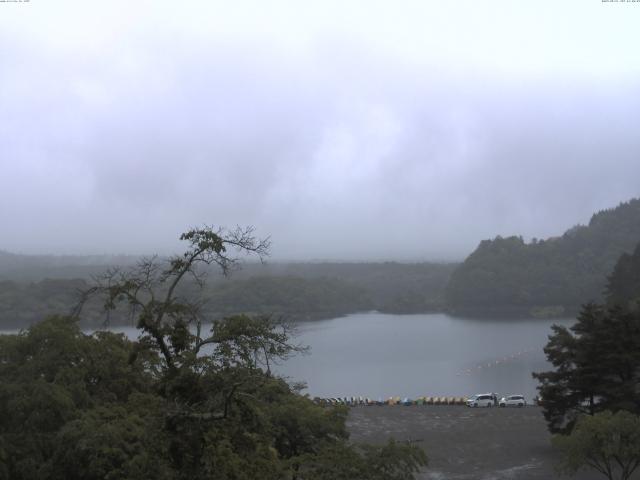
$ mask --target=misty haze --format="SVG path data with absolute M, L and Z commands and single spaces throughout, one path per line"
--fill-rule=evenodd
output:
M 640 55 L 640 1 L 509 2 L 505 0 L 304 2 L 283 1 L 105 2 L 0 0 L 0 480 L 91 479 L 331 480 L 462 479 L 640 478 Z

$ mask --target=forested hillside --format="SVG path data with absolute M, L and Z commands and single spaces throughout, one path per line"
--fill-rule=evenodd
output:
M 0 281 L 7 280 L 21 282 L 37 282 L 44 279 L 67 279 L 88 278 L 92 275 L 101 274 L 107 267 L 116 266 L 129 266 L 134 264 L 139 257 L 128 255 L 28 255 L 11 253 L 0 249 Z
M 227 277 L 212 271 L 205 291 L 201 292 L 192 284 L 185 284 L 181 293 L 189 298 L 200 294 L 207 300 L 202 306 L 202 313 L 209 319 L 240 313 L 251 313 L 282 316 L 295 320 L 307 320 L 328 318 L 361 311 L 374 310 L 398 313 L 412 313 L 439 310 L 443 308 L 444 288 L 456 264 L 420 263 L 413 264 L 389 263 L 275 263 L 247 263 Z M 68 314 L 79 299 L 78 292 L 90 288 L 91 276 L 105 270 L 108 257 L 37 257 L 3 254 L 0 260 L 0 329 L 23 328 L 54 313 Z M 100 325 L 105 319 L 100 304 L 92 303 L 85 307 L 83 321 L 87 327 Z M 111 312 L 110 322 L 115 323 L 132 323 L 123 312 Z M 113 257 L 112 265 L 127 266 L 135 263 L 134 257 Z
M 527 243 L 520 237 L 498 238 L 482 241 L 477 248 L 453 273 L 446 291 L 446 300 L 449 307 L 454 313 L 475 314 L 489 314 L 562 315 L 575 313 L 581 304 L 591 301 L 602 301 L 607 278 L 612 271 L 617 260 L 622 254 L 632 252 L 640 240 L 640 199 L 634 199 L 615 208 L 601 211 L 593 215 L 588 225 L 578 225 L 568 230 L 561 236 Z
M 234 275 L 234 279 L 240 279 L 259 276 L 287 276 L 308 279 L 322 278 L 339 280 L 364 290 L 370 301 L 372 309 L 393 313 L 416 313 L 440 310 L 444 307 L 444 293 L 446 285 L 452 273 L 458 265 L 457 263 L 440 263 L 432 262 L 410 263 L 386 262 L 361 262 L 357 263 L 339 262 L 306 262 L 302 263 L 269 263 L 263 266 L 255 264 L 248 265 Z
M 608 282 L 606 292 L 606 297 L 607 305 L 611 307 L 618 306 L 628 310 L 635 310 L 640 309 L 640 243 L 638 243 L 633 254 L 623 254 L 618 261 L 615 266 L 612 273 L 608 278 Z

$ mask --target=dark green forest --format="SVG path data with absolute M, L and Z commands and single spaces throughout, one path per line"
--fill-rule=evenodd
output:
M 246 263 L 226 277 L 213 270 L 209 272 L 205 292 L 207 300 L 201 309 L 211 318 L 239 313 L 251 313 L 286 317 L 293 320 L 308 320 L 330 318 L 355 312 L 374 310 L 398 313 L 412 313 L 442 310 L 445 285 L 456 264 L 433 263 L 405 264 L 391 262 L 383 263 Z M 90 259 L 71 257 L 61 259 L 0 254 L 0 300 L 0 328 L 8 329 L 25 327 L 53 313 L 69 313 L 78 300 L 78 292 L 87 289 L 92 282 L 91 278 L 107 268 L 108 258 L 97 258 L 105 264 L 89 264 Z M 83 325 L 97 326 L 106 320 L 100 305 L 91 302 L 85 309 Z M 126 312 L 116 311 L 111 314 L 111 324 L 132 324 Z M 195 283 L 186 282 L 180 289 L 187 296 L 202 293 Z M 121 257 L 119 266 L 124 268 L 135 264 L 134 257 Z
M 545 417 L 552 432 L 566 434 L 572 430 L 577 419 L 582 415 L 591 415 L 609 410 L 615 412 L 622 410 L 640 414 L 640 392 L 638 388 L 640 369 L 640 287 L 640 243 L 632 254 L 623 254 L 616 263 L 613 273 L 609 276 L 605 290 L 606 302 L 601 304 L 589 303 L 583 305 L 575 323 L 570 327 L 554 325 L 548 343 L 544 349 L 547 357 L 555 370 L 533 374 L 540 382 L 539 390 L 544 401 L 543 406 Z
M 0 480 L 117 480 L 122 479 L 207 480 L 322 480 L 337 479 L 370 480 L 409 480 L 428 461 L 422 448 L 394 442 L 376 446 L 349 443 L 345 422 L 347 411 L 342 407 L 322 407 L 299 393 L 299 389 L 272 375 L 270 365 L 305 349 L 291 342 L 288 324 L 277 319 L 236 315 L 205 323 L 197 300 L 187 298 L 177 288 L 189 277 L 203 287 L 200 267 L 209 265 L 227 273 L 236 260 L 227 251 L 236 248 L 262 257 L 269 244 L 254 238 L 249 231 L 216 232 L 205 228 L 187 232 L 180 238 L 189 244 L 184 254 L 161 260 L 154 257 L 125 270 L 107 270 L 82 296 L 84 302 L 92 298 L 108 312 L 121 307 L 128 309 L 140 333 L 136 342 L 106 330 L 85 335 L 78 325 L 84 309 L 76 309 L 73 316 L 52 316 L 15 335 L 0 335 Z
M 635 478 L 634 473 L 640 466 L 640 392 L 638 388 L 640 379 L 640 242 L 632 254 L 621 255 L 607 280 L 604 304 L 588 303 L 583 306 L 574 324 L 569 327 L 555 324 L 544 351 L 552 370 L 532 373 L 539 382 L 540 404 L 549 429 L 553 434 L 552 443 L 559 455 L 558 472 L 574 477 L 586 469 L 595 470 L 610 480 Z
M 301 394 L 299 388 L 271 375 L 270 364 L 305 350 L 289 340 L 290 325 L 283 318 L 312 318 L 310 311 L 322 316 L 391 305 L 398 310 L 402 298 L 413 308 L 444 308 L 441 293 L 453 266 L 434 264 L 297 264 L 262 267 L 252 263 L 229 281 L 213 272 L 231 273 L 236 261 L 228 257 L 217 234 L 205 229 L 182 235 L 191 245 L 184 255 L 165 259 L 154 257 L 124 267 L 108 269 L 91 281 L 84 279 L 1 281 L 2 304 L 13 312 L 28 311 L 32 316 L 12 316 L 32 325 L 17 335 L 0 335 L 0 479 L 229 479 L 411 479 L 428 462 L 423 450 L 409 444 L 362 445 L 349 442 L 344 408 L 320 406 Z M 544 413 L 551 431 L 569 435 L 581 417 L 611 411 L 640 412 L 637 385 L 640 344 L 640 245 L 638 241 L 615 259 L 607 272 L 595 274 L 586 264 L 562 259 L 570 245 L 582 245 L 581 253 L 604 271 L 610 254 L 635 234 L 634 228 L 627 228 L 628 235 L 611 234 L 615 242 L 605 241 L 603 232 L 616 231 L 624 217 L 630 224 L 639 211 L 637 200 L 595 215 L 588 226 L 571 229 L 562 238 L 526 244 L 519 237 L 483 242 L 474 254 L 483 259 L 485 248 L 496 265 L 531 265 L 532 256 L 547 267 L 555 254 L 556 262 L 593 272 L 590 282 L 599 284 L 601 304 L 585 303 L 573 328 L 555 327 L 545 351 L 555 370 L 534 374 L 540 381 Z M 110 321 L 129 321 L 141 331 L 136 342 L 110 332 L 83 333 L 80 325 L 103 322 L 107 311 Z M 254 253 L 262 250 L 252 237 L 241 237 L 243 247 Z M 566 298 L 564 303 L 531 303 L 548 307 L 573 308 Z M 524 289 L 528 278 L 515 268 L 501 270 L 520 277 Z M 46 316 L 51 312 L 67 310 L 76 305 L 72 315 Z M 506 306 L 516 306 L 503 291 L 498 293 Z M 416 293 L 416 297 L 403 297 L 402 285 Z M 468 267 L 469 258 L 455 273 L 452 280 Z M 33 322 L 38 315 L 47 320 Z
M 175 329 L 164 337 L 172 345 L 172 367 L 162 356 L 151 334 L 134 343 L 122 335 L 103 331 L 89 336 L 81 332 L 76 321 L 67 317 L 51 317 L 19 335 L 0 335 L 0 479 L 4 480 L 203 479 L 299 479 L 320 480 L 334 478 L 369 479 L 409 479 L 427 460 L 421 449 L 392 442 L 382 446 L 352 445 L 345 426 L 346 407 L 321 407 L 271 375 L 252 360 L 256 345 L 269 345 L 274 357 L 291 353 L 285 336 L 273 325 L 241 316 L 217 322 L 210 338 L 215 347 L 211 355 L 196 357 L 197 338 L 189 336 L 178 350 Z
M 634 199 L 615 208 L 601 211 L 593 215 L 588 225 L 578 225 L 566 231 L 562 236 L 528 242 L 517 236 L 482 241 L 474 252 L 454 271 L 446 288 L 446 302 L 452 313 L 465 314 L 514 314 L 540 316 L 574 315 L 584 303 L 602 301 L 607 279 L 620 255 L 632 252 L 640 240 L 640 199 Z
M 288 317 L 292 320 L 313 320 L 372 310 L 390 313 L 418 313 L 445 311 L 460 315 L 567 316 L 577 314 L 582 303 L 602 301 L 606 282 L 620 254 L 630 254 L 640 240 L 640 199 L 634 199 L 615 208 L 601 211 L 593 215 L 588 225 L 578 225 L 566 231 L 562 236 L 528 242 L 517 236 L 482 241 L 474 252 L 462 263 L 402 263 L 390 262 L 368 263 L 308 262 L 247 262 L 227 277 L 214 270 L 209 272 L 206 290 L 207 301 L 201 308 L 210 317 L 247 313 Z M 96 275 L 110 267 L 125 268 L 136 264 L 140 258 L 129 256 L 108 257 L 40 256 L 16 255 L 0 251 L 0 329 L 21 328 L 45 318 L 49 313 L 68 313 L 77 301 L 78 291 L 86 289 Z M 82 321 L 85 326 L 98 326 L 105 320 L 99 305 L 88 304 Z M 114 311 L 109 320 L 114 324 L 131 324 L 132 319 L 122 312 Z M 199 290 L 197 285 L 186 283 L 181 287 L 185 296 Z

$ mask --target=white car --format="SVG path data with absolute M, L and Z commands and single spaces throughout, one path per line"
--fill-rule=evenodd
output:
M 497 398 L 495 394 L 488 393 L 486 394 L 477 394 L 472 396 L 468 398 L 467 402 L 467 406 L 472 407 L 491 407 L 495 406 L 497 402 L 496 403 Z
M 526 405 L 526 402 L 523 395 L 510 395 L 500 399 L 499 406 L 502 407 L 513 406 L 522 407 Z

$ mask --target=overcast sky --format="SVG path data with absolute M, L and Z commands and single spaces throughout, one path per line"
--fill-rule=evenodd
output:
M 504 1 L 256 1 L 200 2 L 32 0 L 28 3 L 0 3 L 0 249 L 23 253 L 167 253 L 178 249 L 177 235 L 194 224 L 254 225 L 259 234 L 272 236 L 274 259 L 462 259 L 483 239 L 521 233 L 525 238 L 558 235 L 574 224 L 588 222 L 592 212 L 640 195 L 640 3 L 607 3 L 600 0 Z

